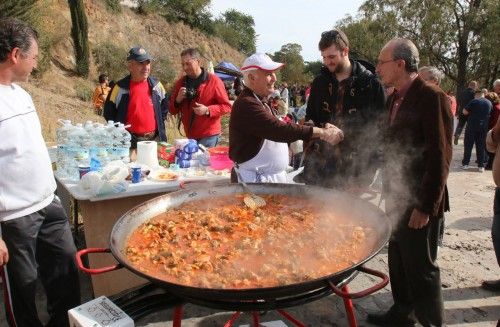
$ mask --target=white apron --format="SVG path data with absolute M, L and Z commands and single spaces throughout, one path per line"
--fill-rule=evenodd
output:
M 244 182 L 255 183 L 253 182 L 264 183 L 286 183 L 287 181 L 286 168 L 288 167 L 289 157 L 288 147 L 287 143 L 277 142 L 265 139 L 257 155 L 251 159 L 238 165 L 239 167 L 239 171 Z M 272 110 L 267 106 L 263 104 L 263 106 L 272 112 Z M 253 95 L 258 99 L 258 96 Z

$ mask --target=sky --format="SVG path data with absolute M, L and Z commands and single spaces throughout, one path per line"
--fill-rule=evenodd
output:
M 211 0 L 211 11 L 214 17 L 218 17 L 222 13 L 229 9 L 235 9 L 253 17 L 255 22 L 255 29 L 257 36 L 257 52 L 273 53 L 280 50 L 282 45 L 289 43 L 296 43 L 302 46 L 301 54 L 305 61 L 315 61 L 321 59 L 320 53 L 317 47 L 321 33 L 332 28 L 336 22 L 343 18 L 348 14 L 355 16 L 360 6 L 365 0 L 290 0 L 283 1 L 268 0 Z

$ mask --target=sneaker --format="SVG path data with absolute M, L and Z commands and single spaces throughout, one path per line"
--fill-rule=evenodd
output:
M 484 167 L 478 167 L 478 172 L 482 173 L 486 170 L 485 169 Z
M 469 166 L 468 165 L 464 165 L 460 168 L 463 170 L 468 170 L 469 168 Z

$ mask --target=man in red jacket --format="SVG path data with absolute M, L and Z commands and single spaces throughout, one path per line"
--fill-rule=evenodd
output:
M 231 106 L 223 82 L 214 74 L 208 73 L 205 69 L 200 66 L 200 52 L 192 47 L 181 52 L 181 64 L 186 75 L 179 79 L 175 84 L 170 100 L 169 112 L 174 115 L 180 114 L 180 120 L 183 125 L 185 134 L 188 138 L 195 139 L 201 144 L 207 147 L 213 147 L 217 145 L 221 131 L 221 116 L 231 111 Z

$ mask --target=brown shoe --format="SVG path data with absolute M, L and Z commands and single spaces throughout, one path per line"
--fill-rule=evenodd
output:
M 454 135 L 454 145 L 458 145 L 459 137 L 457 134 L 455 137 Z
M 486 290 L 494 292 L 500 292 L 500 278 L 499 280 L 483 281 L 481 287 Z

